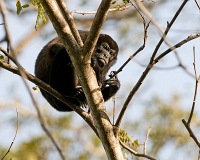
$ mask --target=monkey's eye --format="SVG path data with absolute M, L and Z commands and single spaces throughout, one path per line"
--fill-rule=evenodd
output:
M 115 54 L 115 52 L 111 49 L 110 48 L 110 53 L 113 57 Z
M 110 50 L 109 46 L 106 44 L 102 44 L 103 48 L 107 50 L 108 52 Z

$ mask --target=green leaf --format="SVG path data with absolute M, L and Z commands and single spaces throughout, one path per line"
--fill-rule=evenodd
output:
M 118 4 L 119 5 L 115 5 L 114 8 L 118 10 L 121 6 Z
M 130 3 L 130 0 L 123 0 L 123 3 L 126 4 Z
M 40 91 L 38 87 L 39 86 L 36 86 L 31 88 L 35 91 L 33 92 L 39 93 Z
M 17 10 L 17 14 L 21 14 L 19 13 L 21 12 L 23 8 L 25 8 L 29 7 L 29 4 L 27 4 L 21 5 L 21 2 L 18 0 L 16 4 Z
M 140 147 L 140 145 L 138 139 L 136 139 L 132 144 L 133 147 Z
M 117 2 L 115 1 L 114 1 L 110 4 L 115 4 Z
M 1 53 L 0 56 L 0 61 L 4 61 L 4 57 Z
M 29 6 L 29 4 L 26 4 L 22 5 L 22 8 L 28 8 Z
M 124 130 L 120 129 L 119 133 L 118 131 L 118 136 L 122 142 L 127 143 L 125 142 L 130 142 L 131 140 L 129 136 L 128 135 Z
M 35 26 L 36 31 L 37 29 L 40 24 L 40 21 L 41 19 L 44 24 L 48 23 L 47 22 L 45 15 L 46 13 L 41 3 L 40 4 L 40 0 L 32 0 L 32 2 L 35 6 L 36 4 L 38 8 L 38 13 Z
M 22 11 L 22 7 L 20 1 L 17 1 L 16 5 L 17 9 L 17 14 L 18 14 Z

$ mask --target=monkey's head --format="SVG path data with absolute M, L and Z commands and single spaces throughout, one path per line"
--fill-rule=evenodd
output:
M 116 62 L 118 53 L 118 46 L 116 42 L 108 35 L 104 34 L 102 34 L 100 35 L 93 53 L 92 58 L 92 65 L 95 70 L 97 70 L 98 67 L 99 72 L 103 73 L 107 73 L 111 66 Z

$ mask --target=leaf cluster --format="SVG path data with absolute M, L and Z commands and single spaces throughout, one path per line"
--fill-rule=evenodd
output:
M 21 14 L 19 13 L 21 12 L 23 8 L 28 8 L 29 6 L 29 4 L 24 4 L 23 6 L 19 0 L 17 0 L 16 4 L 17 10 L 17 14 Z
M 133 141 L 131 141 L 131 139 L 128 135 L 124 130 L 120 129 L 119 133 L 118 131 L 118 136 L 122 142 L 131 144 L 132 147 L 140 147 L 140 145 L 138 139 L 137 139 Z
M 32 0 L 32 3 L 33 5 L 38 7 L 38 13 L 36 21 L 35 28 L 37 31 L 37 27 L 40 25 L 40 21 L 41 19 L 44 24 L 48 23 L 47 22 L 45 15 L 46 13 L 40 1 L 41 0 Z
M 32 4 L 38 8 L 38 14 L 36 20 L 35 28 L 37 31 L 37 29 L 40 24 L 40 19 L 45 25 L 47 22 L 47 20 L 45 16 L 46 13 L 40 1 L 41 0 L 32 0 Z M 21 13 L 23 8 L 28 8 L 29 6 L 29 4 L 24 4 L 23 6 L 19 0 L 17 0 L 16 5 L 17 10 L 17 14 L 20 14 Z

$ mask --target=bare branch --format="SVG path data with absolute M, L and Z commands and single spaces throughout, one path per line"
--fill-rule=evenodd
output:
M 191 120 L 193 115 L 196 102 L 196 98 L 198 93 L 198 86 L 200 78 L 198 79 L 196 71 L 196 60 L 195 51 L 195 47 L 193 47 L 194 61 L 193 63 L 195 76 L 196 78 L 195 89 L 194 96 L 193 100 L 192 107 L 189 118 L 187 122 L 187 125 L 190 125 Z
M 10 151 L 12 147 L 12 145 L 13 145 L 17 135 L 19 126 L 19 118 L 17 109 L 16 108 L 17 118 L 17 125 L 15 134 L 12 142 L 11 143 L 11 144 L 8 150 L 4 156 L 3 156 L 1 160 L 5 160 L 4 159 L 8 154 Z
M 156 27 L 159 32 L 160 36 L 162 36 L 164 34 L 160 26 L 159 27 L 159 23 L 155 20 L 151 14 L 142 3 L 138 3 L 137 5 L 142 12 L 152 21 L 152 24 Z M 179 67 L 181 67 L 186 73 L 192 77 L 194 77 L 194 75 L 186 69 L 186 68 L 180 59 L 176 50 L 173 50 L 177 59 L 179 63 Z M 165 37 L 164 41 L 169 47 L 173 47 L 172 46 L 170 43 L 167 39 L 167 37 Z
M 158 43 L 150 59 L 150 61 L 144 72 L 142 74 L 138 81 L 131 91 L 126 100 L 122 108 L 119 116 L 116 123 L 116 127 L 120 128 L 119 127 L 119 126 L 125 113 L 126 109 L 127 109 L 130 102 L 132 98 L 138 90 L 142 84 L 144 80 L 150 71 L 153 67 L 155 63 L 154 60 L 158 50 L 160 47 L 168 32 L 176 19 L 185 5 L 188 0 L 184 0 L 184 1 L 181 5 L 178 10 L 173 17 L 171 21 L 168 25 L 168 26 L 165 31 L 164 34 Z
M 144 154 L 146 155 L 147 154 L 146 151 L 146 147 L 149 136 L 150 130 L 151 132 L 151 127 L 150 127 L 147 132 L 146 137 L 146 139 L 144 143 Z
M 171 27 L 177 18 L 178 16 L 181 12 L 184 7 L 188 1 L 189 0 L 184 0 L 184 1 L 175 14 L 170 22 L 171 23 L 167 23 L 167 27 L 163 35 L 157 45 L 152 55 L 151 60 L 151 64 L 153 62 L 156 55 L 158 51 L 158 50 L 163 42 L 169 31 Z
M 194 61 L 193 63 L 194 69 L 196 80 L 195 91 L 193 100 L 192 107 L 189 118 L 187 122 L 186 124 L 186 122 L 183 118 L 182 121 L 189 133 L 191 138 L 193 139 L 200 149 L 200 144 L 199 140 L 198 140 L 193 132 L 190 127 L 190 123 L 193 115 L 194 109 L 196 102 L 197 93 L 198 89 L 198 84 L 200 80 L 200 75 L 199 78 L 197 77 L 196 68 L 196 60 L 195 51 L 195 47 L 193 47 Z
M 144 36 L 143 45 L 131 56 L 129 58 L 114 74 L 111 78 L 110 76 L 111 79 L 113 77 L 123 70 L 124 67 L 128 64 L 130 60 L 134 58 L 138 53 L 142 51 L 145 47 L 148 36 L 148 28 L 150 23 L 150 21 L 147 25 L 145 20 L 144 18 L 140 13 L 139 11 L 139 13 L 141 16 L 143 20 L 144 28 Z M 120 113 L 120 115 L 119 115 L 115 124 L 116 127 L 119 128 L 119 126 L 125 113 L 126 108 L 128 107 L 128 102 L 127 104 L 125 103 Z
M 128 5 L 124 5 L 119 8 L 117 8 L 109 9 L 108 12 L 121 11 L 131 8 L 134 4 L 140 3 L 144 1 L 145 0 L 138 0 L 138 2 L 130 2 L 132 3 Z M 95 14 L 98 12 L 96 11 L 80 11 L 74 10 L 70 12 L 73 16 L 74 13 L 83 15 L 90 14 Z
M 175 49 L 180 47 L 186 43 L 199 37 L 200 37 L 200 33 L 196 33 L 198 34 L 188 36 L 188 37 L 175 45 L 171 47 L 158 56 L 154 61 L 154 65 L 155 64 L 161 60 L 162 58 Z
M 197 0 L 195 0 L 195 2 L 197 6 L 199 9 L 200 11 L 200 5 Z
M 182 119 L 182 123 L 184 124 L 190 135 L 190 136 L 195 142 L 200 149 L 200 142 L 199 141 L 194 134 L 190 127 L 184 119 Z
M 138 157 L 142 157 L 152 160 L 156 160 L 156 159 L 145 154 L 141 154 L 137 152 L 125 144 L 120 140 L 119 141 L 121 146 L 126 149 L 133 154 Z
M 0 2 L 0 8 L 2 15 L 4 23 L 5 36 L 5 40 L 7 43 L 7 50 L 8 54 L 10 49 L 11 49 L 11 52 L 15 52 L 14 51 L 12 47 L 10 34 L 8 29 L 7 16 L 6 15 L 7 11 L 3 0 L 1 1 Z M 9 63 L 9 57 L 7 60 L 7 63 Z
M 134 6 L 139 14 L 140 14 L 141 18 L 143 19 L 144 31 L 143 43 L 141 47 L 139 47 L 139 48 L 134 54 L 130 56 L 124 64 L 115 72 L 114 73 L 109 79 L 113 78 L 115 76 L 120 72 L 121 72 L 126 65 L 139 53 L 145 48 L 148 36 L 148 29 L 151 21 L 150 20 L 147 24 L 146 22 L 143 15 L 140 13 L 138 9 Z

